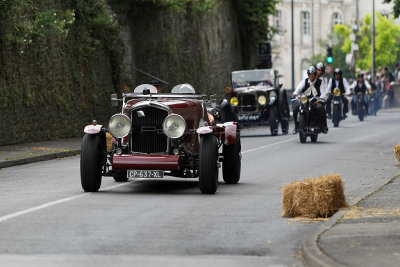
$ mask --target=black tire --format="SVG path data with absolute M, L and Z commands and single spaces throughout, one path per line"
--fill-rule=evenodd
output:
M 288 134 L 289 132 L 289 121 L 290 113 L 288 101 L 286 91 L 285 89 L 280 89 L 279 94 L 279 109 L 281 121 L 281 126 L 282 134 Z
M 234 184 L 238 183 L 240 179 L 241 169 L 241 149 L 240 134 L 237 134 L 236 142 L 234 144 L 230 145 L 223 145 L 223 152 L 224 160 L 222 166 L 223 178 L 225 183 L 230 184 Z
M 89 192 L 97 192 L 101 185 L 102 176 L 101 155 L 102 152 L 101 149 L 100 137 L 97 135 L 86 134 L 83 138 L 82 143 L 80 164 L 81 180 L 81 184 L 84 191 Z
M 276 136 L 278 133 L 278 126 L 279 120 L 277 108 L 275 106 L 273 107 L 272 107 L 270 111 L 269 118 L 270 131 L 272 136 Z
M 338 127 L 339 126 L 340 118 L 341 114 L 340 116 L 340 106 L 336 104 L 333 108 L 333 112 L 332 121 L 334 125 L 334 127 Z
M 364 110 L 362 106 L 362 104 L 358 104 L 357 102 L 357 113 L 360 121 L 363 121 L 364 119 Z
M 313 134 L 310 136 L 311 140 L 312 143 L 316 143 L 318 138 L 318 134 L 316 133 L 317 134 Z
M 127 175 L 126 171 L 122 171 L 124 172 L 118 172 L 113 175 L 113 177 L 116 183 L 117 182 L 124 182 L 128 181 Z
M 213 194 L 217 191 L 218 185 L 218 167 L 217 163 L 218 151 L 216 137 L 213 135 L 202 135 L 200 138 L 199 164 L 199 185 L 200 189 L 203 194 Z
M 302 143 L 306 143 L 307 136 L 305 132 L 306 127 L 305 126 L 305 116 L 302 114 L 300 114 L 299 117 L 299 127 L 298 129 L 300 142 Z

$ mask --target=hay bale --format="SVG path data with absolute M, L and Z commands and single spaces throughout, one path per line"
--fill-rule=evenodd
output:
M 282 187 L 282 201 L 283 217 L 294 217 L 301 216 L 310 218 L 325 217 L 331 216 L 338 210 L 347 206 L 345 198 L 342 177 L 338 174 L 330 174 L 317 178 L 307 179 L 303 181 L 299 181 L 288 184 Z
M 400 143 L 398 143 L 393 149 L 393 151 L 395 155 L 399 162 L 400 164 Z

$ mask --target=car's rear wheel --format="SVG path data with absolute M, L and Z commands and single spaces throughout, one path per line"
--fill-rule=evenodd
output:
M 222 168 L 223 176 L 225 183 L 230 184 L 236 184 L 240 180 L 241 166 L 241 149 L 240 134 L 237 134 L 236 142 L 234 144 L 230 145 L 223 145 L 223 153 L 224 159 Z
M 101 185 L 102 176 L 101 155 L 101 148 L 100 137 L 97 135 L 86 134 L 83 138 L 82 143 L 80 164 L 81 178 L 81 184 L 84 191 L 89 192 L 97 192 Z
M 200 138 L 199 164 L 199 185 L 200 189 L 203 194 L 213 194 L 217 191 L 218 183 L 218 166 L 217 159 L 218 155 L 217 142 L 216 137 L 210 134 L 208 135 L 202 135 Z
M 269 118 L 270 131 L 272 136 L 276 136 L 278 133 L 278 112 L 276 107 L 274 106 L 273 106 L 270 111 Z

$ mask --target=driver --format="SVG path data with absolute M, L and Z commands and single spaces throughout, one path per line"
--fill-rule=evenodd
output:
M 268 73 L 265 73 L 263 76 L 263 78 L 261 82 L 256 85 L 258 86 L 273 86 L 273 84 Z
M 350 94 L 350 88 L 346 79 L 342 77 L 342 72 L 339 68 L 335 68 L 333 75 L 334 77 L 330 79 L 328 83 L 327 90 L 329 90 L 331 94 L 327 99 L 326 102 L 326 111 L 329 119 L 333 118 L 332 117 L 331 112 L 331 103 L 333 96 L 333 91 L 335 88 L 339 88 L 341 92 L 341 96 L 343 103 L 343 119 L 347 118 L 346 112 L 347 114 L 348 110 L 348 101 L 346 97 L 344 96 L 349 96 Z
M 293 93 L 294 96 L 299 96 L 303 94 L 309 97 L 313 97 L 326 98 L 326 90 L 323 83 L 322 84 L 322 79 L 317 78 L 317 74 L 315 66 L 310 66 L 307 70 L 308 77 L 300 82 L 297 87 Z M 321 127 L 321 131 L 327 134 L 328 130 L 326 119 L 326 114 L 324 104 L 316 100 L 315 110 L 318 117 L 317 119 Z M 300 106 L 299 102 L 294 109 L 293 114 L 295 122 L 295 130 L 297 133 L 298 123 L 297 116 Z

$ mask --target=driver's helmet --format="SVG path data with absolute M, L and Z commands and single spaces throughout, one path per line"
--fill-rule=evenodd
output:
M 334 70 L 334 74 L 333 72 L 334 76 L 336 74 L 340 74 L 338 75 L 342 76 L 342 72 L 340 68 L 335 68 Z
M 323 75 L 325 71 L 325 67 L 323 63 L 322 62 L 318 62 L 315 67 L 317 71 L 318 70 L 321 70 L 322 72 Z
M 310 66 L 307 70 L 307 75 L 311 75 L 310 74 L 316 75 L 316 68 L 314 66 Z
M 364 78 L 364 73 L 358 73 L 358 76 L 356 77 L 360 78 Z

